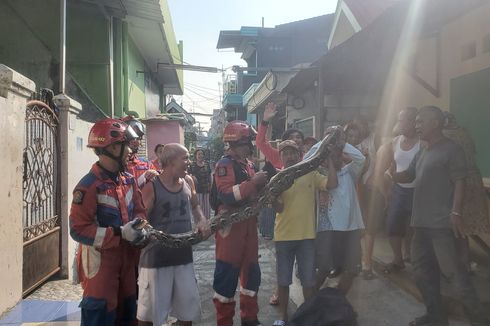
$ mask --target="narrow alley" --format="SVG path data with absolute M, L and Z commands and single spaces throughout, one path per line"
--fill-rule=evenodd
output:
M 399 288 L 382 275 L 378 275 L 376 279 L 367 282 L 358 277 L 348 298 L 358 315 L 359 326 L 392 326 L 407 325 L 414 317 L 423 313 L 424 308 L 414 297 Z M 78 306 L 82 293 L 80 285 L 72 285 L 68 280 L 56 280 L 47 283 L 27 298 L 0 321 L 0 325 L 23 326 L 45 325 L 60 326 L 78 325 L 80 320 L 80 311 Z M 213 240 L 209 240 L 198 245 L 194 249 L 194 255 L 197 279 L 201 297 L 202 320 L 195 325 L 208 326 L 215 326 L 215 311 L 212 301 L 213 293 L 212 284 L 214 268 L 214 255 L 215 246 Z M 269 304 L 269 297 L 275 287 L 275 264 L 272 241 L 262 240 L 259 251 L 262 276 L 262 282 L 259 295 L 259 319 L 263 325 L 271 325 L 278 315 L 277 309 Z M 295 278 L 291 291 L 290 311 L 293 312 L 303 301 L 299 280 Z M 452 319 L 450 326 L 464 326 L 469 324 L 460 320 Z M 239 314 L 238 309 L 234 320 L 239 324 Z

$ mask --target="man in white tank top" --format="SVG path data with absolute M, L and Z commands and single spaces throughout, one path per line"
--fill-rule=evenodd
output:
M 414 183 L 394 183 L 390 191 L 386 186 L 380 186 L 383 194 L 387 200 L 387 214 L 386 225 L 387 233 L 389 237 L 394 256 L 393 260 L 385 269 L 386 273 L 396 272 L 405 268 L 402 251 L 403 240 L 405 236 L 409 239 L 407 232 L 411 217 Z M 387 144 L 384 149 L 379 164 L 378 174 L 383 174 L 376 179 L 381 181 L 387 169 L 391 166 L 396 166 L 396 172 L 398 172 L 406 170 L 420 149 L 420 140 L 416 133 L 415 126 L 415 120 L 417 113 L 417 109 L 412 107 L 407 107 L 399 112 L 398 119 L 398 126 L 400 135 L 394 138 L 390 146 Z M 408 240 L 406 247 L 410 248 Z

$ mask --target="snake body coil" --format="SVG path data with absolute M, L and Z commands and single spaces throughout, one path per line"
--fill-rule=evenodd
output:
M 276 174 L 262 190 L 258 193 L 258 200 L 246 203 L 242 206 L 219 214 L 210 219 L 210 228 L 212 233 L 232 224 L 257 216 L 260 210 L 264 207 L 270 206 L 279 195 L 291 187 L 296 179 L 316 169 L 328 156 L 330 147 L 338 144 L 339 141 L 340 129 L 335 129 L 323 139 L 318 149 L 311 157 L 281 171 Z M 194 245 L 204 240 L 201 234 L 196 230 L 190 232 L 177 234 L 168 234 L 155 229 L 147 223 L 144 227 L 152 239 L 158 241 L 166 247 L 175 248 L 185 247 Z

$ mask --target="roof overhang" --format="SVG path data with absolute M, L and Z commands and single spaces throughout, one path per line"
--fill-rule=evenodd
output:
M 283 90 L 283 92 L 292 93 L 290 94 L 298 95 L 305 90 L 309 88 L 317 82 L 319 77 L 319 67 L 313 65 L 300 71 L 294 76 L 289 80 L 289 82 Z
M 244 26 L 239 30 L 224 30 L 220 32 L 217 45 L 217 49 L 228 49 L 233 48 L 236 53 L 242 53 L 242 59 L 247 59 L 255 49 L 255 45 L 259 34 L 259 31 L 264 28 L 256 27 L 248 27 Z
M 257 109 L 262 106 L 267 102 L 272 101 L 278 103 L 285 102 L 286 98 L 286 93 L 283 91 L 289 83 L 292 78 L 299 72 L 297 71 L 292 71 L 290 72 L 268 72 L 266 76 L 262 80 L 259 85 L 255 89 L 252 95 L 248 98 L 246 103 L 244 101 L 244 106 L 246 105 L 248 113 L 256 113 Z

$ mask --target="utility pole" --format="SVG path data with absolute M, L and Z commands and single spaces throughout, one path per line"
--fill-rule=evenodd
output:
M 66 0 L 60 0 L 60 46 L 59 75 L 59 92 L 64 95 L 65 92 L 65 85 L 66 53 Z

